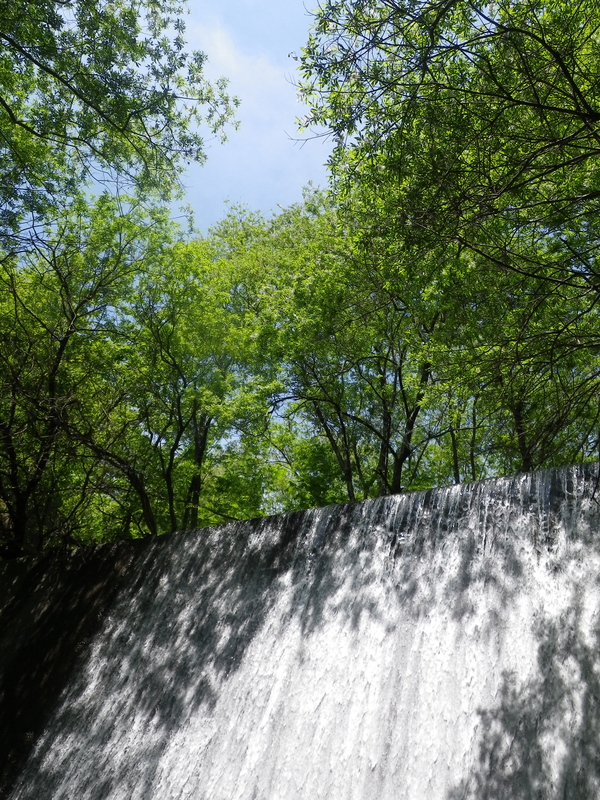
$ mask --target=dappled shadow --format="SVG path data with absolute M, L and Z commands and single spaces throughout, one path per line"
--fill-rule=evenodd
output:
M 367 588 L 380 577 L 380 562 L 373 552 L 370 522 L 386 514 L 384 504 L 367 520 L 372 510 L 354 505 L 295 513 L 276 519 L 262 519 L 154 540 L 145 546 L 104 623 L 102 634 L 87 647 L 86 658 L 75 666 L 64 656 L 64 675 L 70 670 L 70 680 L 47 733 L 40 738 L 23 777 L 10 796 L 17 798 L 55 798 L 69 786 L 76 759 L 78 776 L 89 776 L 85 785 L 78 783 L 75 792 L 88 799 L 108 797 L 114 789 L 127 796 L 148 797 L 157 782 L 161 759 L 175 734 L 198 712 L 210 716 L 223 683 L 238 670 L 250 646 L 269 619 L 269 615 L 285 595 L 280 626 L 294 617 L 305 637 L 317 630 L 329 614 L 339 614 L 355 626 L 363 613 L 376 616 L 380 611 Z M 53 649 L 53 639 L 64 637 L 63 620 L 55 615 L 47 625 L 45 647 Z M 98 552 L 90 554 L 90 564 L 101 557 Z
M 578 547 L 585 546 L 600 554 L 600 505 L 592 499 L 599 465 L 589 464 L 567 469 L 557 469 L 414 494 L 414 501 L 401 503 L 392 527 L 391 552 L 395 562 L 394 575 L 397 596 L 403 607 L 417 616 L 427 612 L 436 602 L 442 602 L 455 620 L 460 621 L 474 613 L 484 590 L 487 597 L 493 596 L 499 616 L 522 590 L 526 571 L 531 565 L 531 559 L 545 558 L 559 569 L 564 569 L 566 559 L 577 558 Z
M 0 795 L 4 795 L 21 767 L 50 715 L 61 692 L 71 679 L 71 674 L 77 659 L 97 632 L 119 589 L 135 567 L 135 559 L 143 550 L 143 544 L 124 543 L 94 550 L 80 550 L 70 555 L 63 552 L 56 552 L 32 562 L 21 560 L 0 563 Z
M 521 684 L 513 674 L 505 674 L 500 690 L 500 701 L 493 707 L 479 712 L 482 733 L 475 765 L 471 775 L 448 794 L 448 800 L 594 800 L 600 797 L 600 630 L 597 622 L 591 633 L 584 630 L 581 606 L 576 599 L 569 611 L 558 620 L 547 618 L 538 625 L 537 634 L 538 671 L 535 677 Z
M 390 608 L 417 619 L 439 604 L 456 622 L 476 613 L 483 591 L 494 598 L 488 609 L 489 625 L 498 625 L 513 596 L 521 590 L 527 552 L 556 553 L 569 536 L 597 549 L 598 507 L 586 499 L 586 486 L 595 468 L 585 468 L 458 487 L 261 519 L 152 540 L 135 551 L 100 548 L 87 554 L 85 566 L 65 576 L 60 589 L 50 590 L 47 578 L 33 594 L 21 582 L 19 613 L 13 612 L 0 644 L 5 686 L 10 686 L 28 663 L 54 663 L 54 678 L 46 684 L 46 667 L 29 667 L 12 699 L 7 689 L 1 707 L 7 731 L 13 716 L 19 720 L 21 756 L 39 739 L 26 771 L 11 797 L 16 800 L 54 798 L 70 783 L 75 758 L 86 784 L 77 786 L 78 796 L 91 800 L 108 797 L 115 786 L 123 797 L 149 797 L 160 779 L 160 762 L 173 738 L 198 711 L 209 719 L 224 681 L 234 675 L 266 625 L 274 625 L 273 636 L 294 620 L 306 640 L 333 617 L 355 630 L 364 618 L 380 620 L 393 631 Z M 533 688 L 524 699 L 507 677 L 498 714 L 484 720 L 490 732 L 516 726 L 513 748 L 525 747 L 538 709 Z M 538 797 L 530 793 L 543 772 L 543 758 L 531 749 L 516 756 L 531 778 L 507 776 L 503 790 L 482 789 L 476 775 L 451 796 L 469 798 Z M 46 735 L 38 736 L 61 688 L 66 689 Z M 511 760 L 491 739 L 481 744 L 491 759 Z M 556 678 L 549 675 L 540 690 L 551 696 Z M 45 710 L 37 715 L 31 711 L 39 695 Z M 578 519 L 577 531 L 566 533 L 570 519 Z M 533 704 L 530 712 L 518 708 L 520 701 Z M 18 631 L 28 625 L 28 641 Z M 550 642 L 552 633 L 539 631 Z
M 76 789 L 86 798 L 108 797 L 113 786 L 128 795 L 127 786 L 141 798 L 154 786 L 160 759 L 175 732 L 200 708 L 209 714 L 214 705 L 220 683 L 238 669 L 245 653 L 278 598 L 278 578 L 291 572 L 295 577 L 300 568 L 296 561 L 296 549 L 310 525 L 310 512 L 289 515 L 275 525 L 272 520 L 259 520 L 149 541 L 135 566 L 135 571 L 105 623 L 104 632 L 90 649 L 86 663 L 71 672 L 70 684 L 53 719 L 52 730 L 40 739 L 24 780 L 15 789 L 17 797 L 55 798 L 68 782 L 76 757 L 80 775 L 87 773 L 82 764 L 89 757 L 89 783 Z M 120 736 L 128 737 L 135 726 L 140 730 L 132 753 L 120 748 Z M 55 626 L 54 635 L 61 635 L 60 625 Z

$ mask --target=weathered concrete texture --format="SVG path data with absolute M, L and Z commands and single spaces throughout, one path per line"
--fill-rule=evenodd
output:
M 0 644 L 4 675 L 4 731 L 15 715 L 20 735 L 35 740 L 19 773 L 7 796 L 12 800 L 317 800 L 590 800 L 600 798 L 600 510 L 594 494 L 597 466 L 499 480 L 232 525 L 156 540 L 139 548 L 98 549 L 67 570 L 53 564 L 21 578 L 1 616 L 10 620 Z M 39 694 L 44 713 L 19 716 L 20 705 L 32 709 Z
M 6 796 L 8 788 L 22 766 L 52 712 L 58 697 L 72 678 L 72 672 L 78 659 L 101 628 L 103 619 L 122 585 L 143 576 L 138 564 L 148 544 L 144 542 L 130 542 L 71 553 L 58 552 L 33 562 L 23 560 L 0 562 L 0 796 Z

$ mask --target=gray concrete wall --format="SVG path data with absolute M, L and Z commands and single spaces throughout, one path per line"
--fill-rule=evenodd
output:
M 67 562 L 54 558 L 26 573 L 13 565 L 4 567 L 0 649 L 5 739 L 16 716 L 22 744 L 8 768 L 5 795 L 13 800 L 134 800 L 355 800 L 512 800 L 516 798 L 585 800 L 600 797 L 600 515 L 595 493 L 596 465 L 443 489 L 225 526 L 80 554 Z

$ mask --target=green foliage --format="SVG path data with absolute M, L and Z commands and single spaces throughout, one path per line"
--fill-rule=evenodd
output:
M 256 348 L 244 319 L 245 310 L 234 303 L 237 277 L 208 240 L 186 243 L 165 210 L 121 203 L 106 194 L 87 208 L 78 201 L 32 250 L 3 264 L 2 381 L 0 427 L 0 490 L 5 541 L 16 550 L 33 550 L 52 543 L 110 539 L 120 535 L 141 536 L 260 513 L 268 467 L 252 447 L 265 423 L 267 393 L 260 380 L 248 374 Z
M 130 283 L 141 254 L 135 227 L 109 198 L 103 198 L 90 211 L 78 201 L 19 259 L 7 256 L 1 264 L 1 340 L 0 488 L 7 538 L 18 547 L 36 549 L 44 539 L 68 539 L 79 527 L 79 512 L 87 505 L 87 486 L 96 480 L 92 463 L 79 459 L 79 448 L 68 432 L 68 420 L 76 413 L 83 397 L 94 391 L 94 374 L 112 329 L 114 310 L 120 297 Z M 82 477 L 78 487 L 70 482 L 80 467 Z
M 361 233 L 356 242 L 364 251 L 378 252 L 396 292 L 419 297 L 441 316 L 429 344 L 431 406 L 455 418 L 437 426 L 420 467 L 433 480 L 428 464 L 451 463 L 447 457 L 431 459 L 442 438 L 451 438 L 454 479 L 549 465 L 592 456 L 598 440 L 598 277 L 598 197 L 597 140 L 600 117 L 597 10 L 592 2 L 567 5 L 561 0 L 481 3 L 398 2 L 343 0 L 322 3 L 303 56 L 303 92 L 312 104 L 311 122 L 327 126 L 337 141 L 331 167 L 341 209 Z
M 212 303 L 222 301 L 223 288 L 208 288 L 209 277 L 185 272 L 176 243 L 183 238 L 155 199 L 168 199 L 179 191 L 179 176 L 185 162 L 204 160 L 202 128 L 221 135 L 238 101 L 227 96 L 225 80 L 211 85 L 203 77 L 204 54 L 185 49 L 184 5 L 176 0 L 132 1 L 38 0 L 19 5 L 3 3 L 0 9 L 0 303 L 0 537 L 7 553 L 32 552 L 53 544 L 92 541 L 171 530 L 188 513 L 197 518 L 197 496 L 183 500 L 173 488 L 182 462 L 203 459 L 189 456 L 193 435 L 209 448 L 208 429 L 214 427 L 215 407 L 234 391 L 220 352 L 210 350 L 223 329 Z M 172 315 L 192 313 L 183 295 L 194 283 L 193 299 L 204 298 L 205 317 L 199 330 L 196 316 L 186 328 Z M 205 336 L 203 352 L 187 352 L 185 337 Z M 91 185 L 108 187 L 97 200 L 89 200 Z M 167 250 L 180 271 L 164 266 Z
M 0 490 L 2 538 L 7 549 L 31 551 L 60 542 L 71 544 L 169 532 L 183 528 L 553 465 L 592 457 L 598 441 L 597 356 L 591 347 L 572 347 L 571 319 L 582 333 L 596 324 L 585 295 L 558 295 L 534 278 L 509 271 L 486 271 L 484 259 L 459 246 L 422 249 L 417 260 L 414 247 L 374 215 L 367 190 L 362 189 L 341 207 L 315 191 L 270 221 L 236 210 L 204 240 L 189 241 L 164 209 L 103 195 L 89 206 L 77 199 L 29 250 L 2 263 Z
M 596 15 L 588 4 L 502 0 L 493 4 L 332 0 L 321 7 L 303 57 L 304 91 L 313 104 L 312 120 L 327 125 L 336 138 L 330 195 L 308 189 L 302 201 L 268 220 L 237 207 L 202 240 L 176 226 L 159 200 L 174 192 L 182 160 L 204 157 L 196 122 L 201 109 L 212 129 L 221 131 L 233 108 L 222 83 L 210 88 L 201 77 L 202 56 L 185 54 L 177 2 L 30 3 L 27 15 L 6 7 L 2 13 L 4 54 L 0 60 L 0 155 L 3 250 L 0 265 L 0 545 L 5 554 L 36 552 L 46 547 L 155 535 L 207 524 L 591 459 L 599 452 L 599 323 L 597 126 L 600 122 Z M 115 178 L 117 191 L 84 198 L 86 179 Z
M 250 220 L 245 244 L 230 257 L 256 266 L 263 288 L 255 288 L 255 312 L 267 369 L 277 370 L 279 385 L 272 397 L 278 423 L 271 429 L 273 456 L 279 465 L 279 482 L 271 495 L 279 509 L 354 499 L 592 458 L 597 444 L 598 406 L 596 402 L 598 363 L 593 347 L 573 345 L 572 320 L 581 336 L 595 327 L 596 314 L 585 293 L 555 293 L 547 282 L 509 270 L 488 270 L 485 258 L 458 245 L 416 246 L 386 220 L 387 205 L 374 194 L 369 182 L 362 182 L 341 206 L 310 193 L 302 205 L 288 209 L 260 232 Z
M 457 2 L 445 5 L 427 0 L 404 4 L 382 0 L 366 4 L 358 0 L 325 3 L 317 13 L 313 33 L 303 54 L 304 92 L 313 105 L 312 119 L 331 128 L 338 144 L 332 163 L 339 189 L 352 192 L 357 183 L 380 199 L 385 220 L 407 244 L 427 249 L 435 242 L 457 243 L 485 260 L 487 268 L 509 270 L 587 295 L 589 308 L 597 301 L 597 226 L 598 210 L 597 129 L 600 118 L 600 67 L 596 42 L 599 28 L 594 3 L 565 4 L 562 0 L 479 3 Z
M 0 177 L 0 231 L 5 237 L 44 214 L 89 181 L 112 181 L 132 191 L 158 191 L 166 198 L 177 187 L 182 163 L 204 159 L 203 139 L 197 123 L 204 123 L 211 132 L 222 132 L 237 102 L 228 97 L 224 80 L 210 86 L 202 74 L 205 55 L 184 49 L 184 5 L 177 0 L 154 0 L 140 3 L 135 0 L 31 0 L 18 4 L 3 2 L 0 7 Z

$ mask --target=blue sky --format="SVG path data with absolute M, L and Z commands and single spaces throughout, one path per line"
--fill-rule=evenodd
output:
M 230 132 L 228 142 L 222 145 L 216 140 L 206 142 L 208 160 L 203 167 L 193 166 L 185 176 L 186 200 L 194 209 L 197 225 L 203 232 L 227 213 L 226 201 L 268 214 L 301 199 L 302 188 L 310 181 L 319 186 L 326 185 L 326 161 L 331 149 L 330 143 L 322 139 L 313 139 L 300 143 L 295 121 L 308 111 L 298 100 L 294 84 L 296 62 L 288 55 L 301 49 L 307 38 L 311 18 L 302 0 L 224 0 L 219 3 L 202 0 L 188 0 L 191 13 L 187 20 L 186 37 L 191 47 L 205 52 L 209 60 L 205 72 L 208 78 L 224 76 L 230 79 L 230 91 L 241 99 L 239 111 L 240 130 Z

